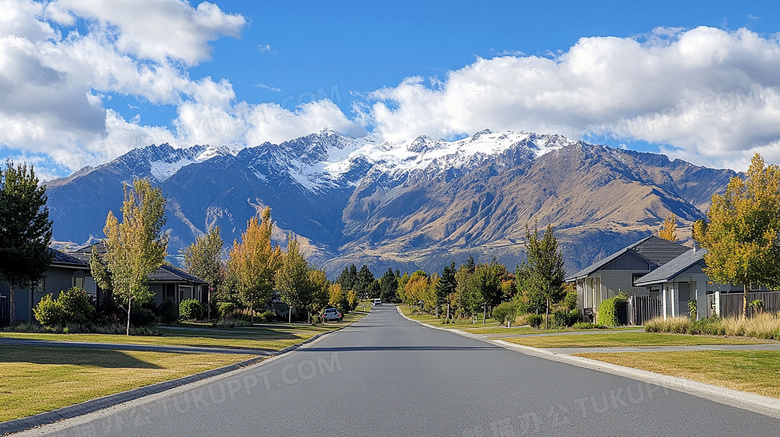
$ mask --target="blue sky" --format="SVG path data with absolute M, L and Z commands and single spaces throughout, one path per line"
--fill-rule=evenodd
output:
M 224 144 L 236 148 L 283 141 L 328 127 L 351 137 L 369 134 L 391 141 L 405 141 L 421 134 L 443 138 L 461 137 L 485 128 L 557 133 L 611 145 L 667 153 L 699 164 L 743 169 L 753 153 L 760 152 L 771 162 L 780 163 L 780 54 L 778 13 L 776 2 L 689 1 L 685 2 L 658 1 L 637 6 L 625 2 L 413 1 L 307 1 L 186 3 L 179 0 L 138 1 L 58 0 L 44 3 L 27 0 L 6 0 L 7 15 L 0 22 L 0 126 L 0 158 L 31 161 L 44 177 L 64 176 L 84 165 L 98 165 L 132 148 L 165 141 L 183 147 L 198 143 Z M 203 127 L 222 121 L 225 129 Z

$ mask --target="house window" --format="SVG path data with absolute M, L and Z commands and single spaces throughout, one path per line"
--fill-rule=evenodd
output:
M 80 277 L 76 276 L 72 278 L 72 287 L 75 288 L 84 289 L 85 279 L 84 277 Z

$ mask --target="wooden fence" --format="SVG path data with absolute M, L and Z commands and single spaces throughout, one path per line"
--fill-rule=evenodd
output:
M 743 293 L 715 293 L 707 296 L 707 309 L 706 314 L 708 317 L 718 313 L 722 317 L 741 317 L 743 309 Z M 763 301 L 765 307 L 760 311 L 775 312 L 780 311 L 780 292 L 774 291 L 772 292 L 752 292 L 748 293 L 748 303 L 758 300 Z M 747 316 L 751 317 L 756 313 L 756 309 L 748 306 Z M 719 308 L 716 308 L 716 301 L 719 302 Z
M 628 302 L 628 323 L 634 325 L 642 325 L 647 321 L 651 319 L 662 315 L 662 303 L 660 299 L 648 296 L 630 296 Z

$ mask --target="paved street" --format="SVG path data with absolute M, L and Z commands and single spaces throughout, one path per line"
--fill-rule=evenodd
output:
M 352 326 L 274 360 L 163 395 L 156 395 L 132 403 L 130 407 L 95 413 L 65 429 L 60 424 L 55 435 L 200 436 L 294 436 L 510 436 L 533 435 L 602 436 L 780 436 L 780 423 L 775 419 L 634 380 L 506 350 L 486 342 L 424 327 L 401 317 L 393 306 L 382 306 Z M 54 428 L 43 428 L 28 435 L 51 432 Z

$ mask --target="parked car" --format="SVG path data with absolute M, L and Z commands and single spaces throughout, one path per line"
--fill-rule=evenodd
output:
M 381 306 L 382 304 L 381 300 L 380 298 L 376 298 L 374 299 L 373 300 L 373 306 Z
M 339 322 L 343 320 L 343 316 L 342 314 L 338 309 L 334 308 L 327 308 L 322 312 L 322 317 L 326 322 L 330 320 L 335 320 L 339 321 Z

